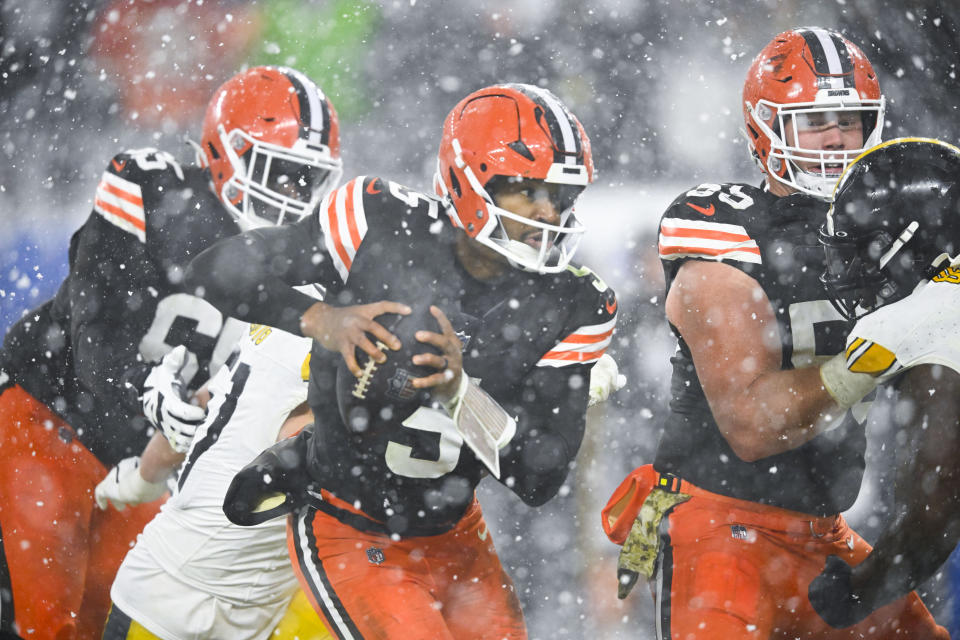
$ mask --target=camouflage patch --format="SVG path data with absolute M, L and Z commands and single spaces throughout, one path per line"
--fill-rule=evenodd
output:
M 621 550 L 618 561 L 618 569 L 636 572 L 649 580 L 653 577 L 660 545 L 659 527 L 664 515 L 673 507 L 690 499 L 691 495 L 682 493 L 672 493 L 658 488 L 651 491 L 645 500 Z

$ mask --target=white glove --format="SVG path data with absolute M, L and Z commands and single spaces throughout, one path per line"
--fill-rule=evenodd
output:
M 198 427 L 206 418 L 206 410 L 186 401 L 182 381 L 178 375 L 186 362 L 187 352 L 186 347 L 181 345 L 169 352 L 158 365 L 153 368 L 145 380 L 141 399 L 144 415 L 151 424 L 162 432 L 174 450 L 179 453 L 186 453 Z
M 591 369 L 588 406 L 593 406 L 601 402 L 605 402 L 611 393 L 620 389 L 626 384 L 626 377 L 619 373 L 617 362 L 609 355 L 604 353 Z
M 134 506 L 160 498 L 167 490 L 167 482 L 151 483 L 143 479 L 140 473 L 139 465 L 140 459 L 137 455 L 120 461 L 95 488 L 95 500 L 100 509 L 106 510 L 110 502 L 118 510 L 122 510 L 127 506 Z

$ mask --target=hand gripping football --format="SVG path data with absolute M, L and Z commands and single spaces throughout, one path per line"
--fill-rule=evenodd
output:
M 401 341 L 401 348 L 395 352 L 378 341 L 378 345 L 388 358 L 380 365 L 362 351 L 356 350 L 357 361 L 362 369 L 362 375 L 358 378 L 351 373 L 342 358 L 338 364 L 336 380 L 338 407 L 345 425 L 352 431 L 364 432 L 377 422 L 388 421 L 424 402 L 429 397 L 427 393 L 412 386 L 411 380 L 436 373 L 436 368 L 413 365 L 412 358 L 415 354 L 428 352 L 441 353 L 438 349 L 428 344 L 419 342 L 415 337 L 416 332 L 422 330 L 440 332 L 439 324 L 429 311 L 430 304 L 413 304 L 411 314 L 404 316 L 389 314 L 380 315 L 375 319 Z

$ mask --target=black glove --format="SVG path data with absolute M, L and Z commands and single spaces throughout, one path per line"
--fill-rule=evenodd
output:
M 234 477 L 224 497 L 223 512 L 232 523 L 242 526 L 252 526 L 287 514 L 298 509 L 311 500 L 307 491 L 314 484 L 307 470 L 307 453 L 309 440 L 313 433 L 313 425 L 309 425 L 295 436 L 278 442 L 260 454 Z
M 808 598 L 815 611 L 833 628 L 843 628 L 851 626 L 867 617 L 871 611 L 851 589 L 852 567 L 837 555 L 829 555 L 826 560 L 825 568 L 811 583 L 808 590 Z

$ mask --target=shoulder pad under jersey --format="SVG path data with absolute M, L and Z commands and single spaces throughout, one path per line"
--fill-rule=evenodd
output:
M 618 304 L 616 294 L 600 277 L 587 267 L 570 265 L 565 273 L 571 278 L 575 291 L 572 303 L 574 308 L 561 335 L 560 341 L 541 357 L 536 366 L 560 367 L 575 364 L 590 364 L 598 361 L 611 343 L 617 320 Z
M 142 242 L 146 242 L 146 213 L 165 193 L 183 183 L 184 173 L 178 162 L 168 153 L 150 148 L 124 151 L 113 157 L 106 168 L 97 187 L 94 202 L 94 211 L 109 223 L 134 236 Z
M 705 183 L 683 193 L 669 206 L 661 219 L 659 233 L 659 255 L 662 260 L 674 260 L 688 258 L 697 258 L 715 260 L 733 260 L 754 263 L 761 263 L 760 250 L 756 242 L 759 226 L 766 223 L 765 211 L 771 195 L 754 186 L 734 183 L 721 184 Z
M 320 203 L 317 213 L 327 249 L 341 277 L 345 280 L 361 243 L 371 229 L 381 232 L 391 233 L 417 220 L 427 224 L 438 223 L 447 224 L 439 218 L 444 209 L 439 198 L 416 191 L 380 177 L 358 176 L 330 193 Z

